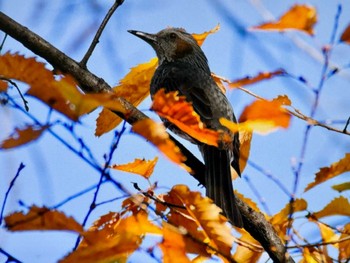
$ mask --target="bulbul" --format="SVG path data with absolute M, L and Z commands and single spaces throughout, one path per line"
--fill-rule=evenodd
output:
M 232 107 L 226 97 L 211 77 L 211 72 L 205 55 L 191 34 L 180 28 L 168 28 L 160 31 L 156 34 L 152 34 L 139 31 L 129 30 L 129 32 L 142 39 L 152 46 L 156 53 L 159 60 L 159 64 L 151 81 L 150 91 L 151 97 L 160 89 L 164 88 L 166 92 L 177 91 L 189 101 L 198 115 L 207 128 L 215 130 L 221 130 L 231 133 L 225 127 L 220 124 L 219 119 L 223 117 L 234 122 L 236 122 Z M 163 119 L 166 126 L 176 134 L 198 145 L 203 157 L 205 164 L 206 195 L 213 200 L 215 204 L 221 208 L 232 224 L 238 227 L 243 227 L 241 215 L 235 201 L 232 183 L 231 172 L 231 165 L 240 176 L 239 161 L 239 141 L 238 134 L 233 134 L 233 141 L 216 147 L 204 144 L 191 137 L 172 124 Z

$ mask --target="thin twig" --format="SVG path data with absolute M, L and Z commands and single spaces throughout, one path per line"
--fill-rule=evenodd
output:
M 6 39 L 8 35 L 9 34 L 5 34 L 5 35 L 0 45 L 0 54 L 2 51 L 2 49 L 5 43 Z
M 7 252 L 5 251 L 1 248 L 0 249 L 0 253 L 6 256 L 7 258 L 6 263 L 9 262 L 21 263 L 23 262 L 17 259 L 13 256 Z
M 17 172 L 13 179 L 11 181 L 8 190 L 6 191 L 0 215 L 0 226 L 2 223 L 3 215 L 4 211 L 8 196 L 10 192 L 13 187 L 16 180 L 20 174 L 20 173 L 25 167 L 25 165 L 21 162 L 17 170 Z
M 97 31 L 95 36 L 88 50 L 81 61 L 79 63 L 82 68 L 87 68 L 87 63 L 94 50 L 96 46 L 99 42 L 99 39 L 103 31 L 109 20 L 118 7 L 125 1 L 123 0 L 116 0 L 115 2 L 106 15 L 100 26 Z

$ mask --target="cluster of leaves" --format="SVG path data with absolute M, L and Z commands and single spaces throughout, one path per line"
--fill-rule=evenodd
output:
M 241 234 L 240 238 L 233 237 L 225 217 L 220 214 L 221 210 L 210 199 L 190 190 L 185 185 L 176 185 L 169 192 L 162 195 L 155 195 L 153 187 L 125 199 L 120 212 L 111 212 L 102 216 L 87 230 L 72 218 L 54 209 L 32 206 L 27 213 L 15 212 L 5 218 L 6 226 L 10 231 L 45 230 L 60 230 L 71 231 L 83 237 L 82 241 L 76 250 L 64 258 L 61 262 L 101 262 L 124 261 L 136 250 L 140 247 L 145 235 L 155 235 L 163 238 L 155 247 L 149 248 L 149 253 L 158 248 L 162 251 L 164 262 L 191 262 L 187 254 L 196 254 L 195 262 L 200 262 L 214 255 L 225 261 L 256 262 L 264 251 L 261 245 L 242 229 L 235 229 Z M 104 107 L 96 122 L 96 135 L 100 136 L 114 129 L 122 120 L 112 112 L 127 113 L 117 97 L 124 97 L 136 107 L 148 96 L 150 81 L 157 65 L 156 58 L 135 67 L 124 77 L 111 93 L 97 94 L 83 94 L 69 75 L 55 75 L 40 62 L 17 54 L 6 53 L 0 57 L 0 92 L 5 93 L 14 80 L 26 83 L 30 86 L 25 95 L 33 96 L 74 122 L 83 116 L 99 107 Z M 241 149 L 241 170 L 245 167 L 248 159 L 253 132 L 266 134 L 280 128 L 288 128 L 292 114 L 315 125 L 319 122 L 308 117 L 292 106 L 292 101 L 284 94 L 272 100 L 266 100 L 241 87 L 278 76 L 287 74 L 283 69 L 272 72 L 263 72 L 254 77 L 248 77 L 234 81 L 213 74 L 214 79 L 225 93 L 226 88 L 237 88 L 254 96 L 258 99 L 245 108 L 239 119 L 239 125 L 224 119 L 219 121 L 231 131 L 240 133 Z M 309 212 L 307 201 L 303 199 L 294 200 L 273 216 L 265 215 L 266 219 L 272 224 L 282 240 L 286 242 L 290 241 L 288 231 L 294 223 L 291 214 L 298 213 L 308 220 L 310 224 L 316 224 L 319 228 L 322 240 L 314 244 L 308 243 L 294 246 L 303 254 L 303 262 L 332 262 L 327 250 L 329 244 L 339 250 L 338 257 L 339 261 L 350 259 L 350 223 L 344 225 L 341 229 L 323 223 L 319 220 L 328 216 L 350 216 L 350 202 L 344 197 L 340 195 L 318 212 Z M 166 94 L 162 90 L 155 95 L 151 109 L 193 137 L 207 144 L 214 145 L 231 140 L 230 136 L 221 131 L 207 129 L 186 99 L 175 92 Z M 187 170 L 191 169 L 184 164 L 185 157 L 169 137 L 164 126 L 150 119 L 146 119 L 136 122 L 131 129 L 145 138 L 153 144 L 167 157 Z M 302 30 L 309 34 L 313 34 L 313 26 L 317 20 L 317 13 L 313 7 L 302 5 L 295 5 L 277 21 L 254 27 L 251 30 Z M 22 128 L 17 128 L 11 136 L 1 142 L 0 149 L 14 148 L 38 139 L 44 132 L 50 129 L 50 124 L 40 125 L 36 123 Z M 326 181 L 350 170 L 350 153 L 340 160 L 320 169 L 315 178 L 305 189 L 306 192 Z M 149 161 L 139 159 L 127 164 L 113 164 L 110 168 L 138 174 L 149 180 L 158 158 Z M 200 46 L 208 35 L 219 30 L 218 26 L 210 31 L 194 35 Z M 341 35 L 341 41 L 350 43 L 350 26 Z M 236 193 L 256 211 L 261 211 L 254 202 Z M 348 182 L 333 187 L 340 192 L 350 189 Z M 231 254 L 234 242 L 237 246 L 235 252 Z M 150 219 L 156 214 L 157 220 Z

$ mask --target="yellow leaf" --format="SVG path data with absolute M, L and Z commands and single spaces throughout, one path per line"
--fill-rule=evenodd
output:
M 262 100 L 258 100 L 254 102 L 245 108 L 240 118 L 240 124 L 235 123 L 223 118 L 220 119 L 220 123 L 224 126 L 231 130 L 232 132 L 243 131 L 251 132 L 254 131 L 258 133 L 265 134 L 270 132 L 280 127 L 285 128 L 289 127 L 291 115 L 282 107 L 282 103 L 286 103 L 286 97 L 279 97 L 271 101 Z
M 316 175 L 314 182 L 310 183 L 304 190 L 305 192 L 309 190 L 315 186 L 319 184 L 337 176 L 343 173 L 350 171 L 350 153 L 348 153 L 344 156 L 345 157 L 334 163 L 329 167 L 325 167 L 321 168 L 319 172 Z
M 123 120 L 110 110 L 106 108 L 103 108 L 101 112 L 99 114 L 98 118 L 96 119 L 96 123 L 95 136 L 100 136 L 112 130 Z
M 349 223 L 345 225 L 339 240 L 343 240 L 347 238 L 349 239 L 345 241 L 339 243 L 339 256 L 338 258 L 339 262 L 346 262 L 350 257 L 350 238 L 349 240 L 350 234 L 350 223 Z
M 248 76 L 247 77 L 229 82 L 229 87 L 231 88 L 242 87 L 240 86 L 250 85 L 260 81 L 270 79 L 273 77 L 285 74 L 285 71 L 281 69 L 271 72 L 262 72 L 255 76 L 254 77 Z
M 174 227 L 164 222 L 163 227 L 163 239 L 162 243 L 158 244 L 163 253 L 163 262 L 166 263 L 173 263 L 182 262 L 186 263 L 186 262 L 190 263 L 191 262 L 187 256 L 186 253 L 186 245 L 184 241 L 184 239 L 181 233 Z
M 111 168 L 127 172 L 138 174 L 147 179 L 152 175 L 154 168 L 158 160 L 158 157 L 156 157 L 152 160 L 136 159 L 132 162 L 127 164 L 121 165 L 112 165 Z
M 273 216 L 270 220 L 270 222 L 273 226 L 277 232 L 279 236 L 283 239 L 284 239 L 288 238 L 285 236 L 287 227 L 289 222 L 289 216 L 291 212 L 291 210 L 290 203 L 288 203 L 282 210 Z M 293 203 L 293 214 L 297 212 L 304 211 L 306 210 L 307 206 L 307 202 L 303 199 L 296 199 Z
M 314 35 L 313 27 L 317 21 L 317 12 L 315 8 L 311 6 L 305 5 L 294 5 L 291 9 L 286 12 L 279 20 L 275 22 L 265 23 L 258 26 L 252 27 L 252 29 L 267 30 L 283 31 L 290 30 L 300 30 L 306 32 L 307 34 Z
M 320 218 L 328 216 L 337 215 L 350 216 L 350 204 L 348 199 L 342 196 L 339 197 L 334 199 L 322 209 L 320 211 L 316 212 L 311 215 L 319 219 Z
M 232 258 L 238 262 L 246 262 L 253 263 L 258 262 L 259 259 L 264 251 L 259 242 L 254 239 L 248 232 L 243 229 L 239 230 L 239 232 L 243 233 L 239 240 L 238 246 Z
M 17 231 L 40 230 L 62 230 L 71 231 L 79 233 L 83 233 L 83 227 L 71 217 L 67 217 L 65 214 L 56 210 L 51 210 L 45 207 L 40 208 L 36 206 L 32 206 L 27 214 L 21 212 L 17 212 L 5 217 L 5 221 L 7 229 L 11 231 Z
M 30 125 L 22 129 L 20 129 L 16 128 L 13 134 L 8 138 L 3 141 L 0 145 L 0 149 L 7 149 L 17 147 L 26 144 L 35 140 L 39 138 L 41 135 L 49 126 L 43 126 L 41 127 Z
M 190 168 L 186 166 L 183 162 L 186 160 L 184 155 L 182 154 L 180 150 L 169 137 L 163 124 L 157 123 L 150 119 L 143 119 L 145 120 L 138 121 L 132 126 L 132 130 L 151 142 L 154 145 L 166 156 L 172 161 L 180 165 L 188 171 L 190 171 Z
M 340 192 L 348 190 L 350 190 L 350 182 L 346 182 L 346 183 L 339 184 L 337 185 L 333 185 L 332 188 L 337 191 Z
M 322 242 L 333 242 L 338 240 L 339 239 L 339 235 L 335 233 L 335 232 L 333 229 L 326 225 L 317 221 L 314 222 L 318 225 L 322 238 Z M 335 244 L 335 247 L 338 247 L 338 244 Z
M 212 200 L 207 197 L 202 197 L 199 192 L 191 192 L 186 185 L 175 185 L 164 199 L 166 202 L 180 206 L 184 206 L 186 210 L 174 207 L 170 207 L 170 212 L 169 221 L 176 225 L 185 227 L 191 236 L 206 243 L 222 252 L 229 257 L 232 246 L 235 239 L 232 235 L 230 229 L 227 224 L 227 219 L 221 214 L 222 210 L 214 204 Z M 195 251 L 203 256 L 207 256 L 207 253 L 216 253 L 213 251 L 203 251 L 202 247 L 195 244 L 190 240 L 186 240 L 188 247 L 188 252 L 193 252 Z
M 197 34 L 193 33 L 192 35 L 197 42 L 199 46 L 201 46 L 207 37 L 209 35 L 215 33 L 220 29 L 220 25 L 218 24 L 217 26 L 209 31 L 199 34 Z
M 249 131 L 240 131 L 239 134 L 240 148 L 239 165 L 241 173 L 242 174 L 246 166 L 248 158 L 249 158 L 251 143 L 253 133 Z
M 328 255 L 326 250 L 325 253 L 321 250 L 317 248 L 313 247 L 304 247 L 303 250 L 303 259 L 298 263 L 321 263 L 319 262 L 326 263 L 333 263 L 333 261 Z
M 101 262 L 126 262 L 127 258 L 139 247 L 145 234 L 152 234 L 161 235 L 162 233 L 161 229 L 149 221 L 146 213 L 140 212 L 141 213 L 124 218 L 120 218 L 118 214 L 110 213 L 104 218 L 100 218 L 89 231 L 83 234 L 84 238 L 82 243 L 78 248 L 78 249 L 70 254 L 60 262 L 68 263 L 75 262 L 84 262 L 88 263 Z
M 163 118 L 165 118 L 187 134 L 199 141 L 212 146 L 218 146 L 218 142 L 220 141 L 231 142 L 231 137 L 227 134 L 220 132 L 205 128 L 205 124 L 201 121 L 199 116 L 194 110 L 191 103 L 186 101 L 186 96 L 179 96 L 177 92 L 173 92 L 165 93 L 164 89 L 161 89 L 154 95 L 153 102 L 151 109 L 155 111 Z
M 350 44 L 350 24 L 349 24 L 342 34 L 340 38 L 340 40 L 343 42 L 347 42 L 345 43 Z

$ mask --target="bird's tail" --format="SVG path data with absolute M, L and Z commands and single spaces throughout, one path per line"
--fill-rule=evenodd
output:
M 205 173 L 206 187 L 206 195 L 214 201 L 214 203 L 222 209 L 225 215 L 231 222 L 231 223 L 237 227 L 243 227 L 242 217 L 236 203 L 232 184 L 230 164 L 230 154 L 228 150 L 221 150 L 213 146 L 205 145 L 200 146 L 205 163 L 206 169 Z

